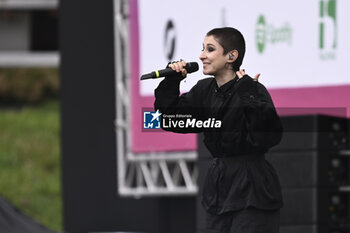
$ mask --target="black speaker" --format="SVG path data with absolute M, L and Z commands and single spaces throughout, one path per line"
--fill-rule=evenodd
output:
M 349 196 L 346 192 L 341 192 L 342 188 L 350 184 L 349 158 L 343 152 L 349 147 L 348 144 L 349 139 L 348 128 L 350 121 L 344 118 L 319 115 L 287 117 L 281 118 L 284 129 L 283 139 L 279 145 L 273 148 L 266 154 L 266 158 L 274 167 L 278 173 L 283 193 L 284 205 L 281 210 L 280 233 L 311 233 L 337 233 L 350 232 L 349 221 Z M 203 137 L 201 134 L 198 138 L 198 147 L 199 157 L 198 161 L 199 171 L 199 180 L 200 194 L 203 183 L 204 176 L 210 164 L 210 154 L 202 143 Z M 200 195 L 197 201 L 197 232 L 204 232 L 205 224 L 205 212 L 200 204 Z
M 340 154 L 339 151 L 315 150 L 298 150 L 296 151 L 289 151 L 273 153 L 273 152 L 267 154 L 266 158 L 275 168 L 279 176 L 280 181 L 283 188 L 319 187 L 337 186 L 347 185 L 349 180 L 349 169 L 348 157 Z
M 280 229 L 280 233 L 329 233 L 328 228 L 323 226 L 321 227 L 317 225 L 300 225 L 298 226 L 281 226 Z
M 281 119 L 283 126 L 283 137 L 279 145 L 271 149 L 272 152 L 279 151 L 311 150 L 339 150 L 347 147 L 348 143 L 348 121 L 346 118 L 326 116 L 324 115 L 310 115 L 306 116 L 294 116 L 282 117 Z
M 347 193 L 341 192 L 337 189 L 323 188 L 311 187 L 313 188 L 305 188 L 283 189 L 284 206 L 281 212 L 281 225 L 300 225 L 315 224 L 329 227 L 336 226 L 340 226 L 344 227 L 348 221 L 349 212 L 348 208 L 349 202 Z

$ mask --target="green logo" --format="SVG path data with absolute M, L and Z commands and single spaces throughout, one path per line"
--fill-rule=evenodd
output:
M 256 33 L 255 38 L 256 36 L 256 42 L 257 48 L 259 53 L 262 53 L 264 50 L 266 43 L 266 24 L 264 16 L 261 15 L 258 19 L 258 21 L 256 27 Z
M 335 51 L 337 47 L 337 29 L 336 4 L 336 0 L 320 0 L 320 12 L 319 35 L 319 48 L 321 52 L 320 57 L 321 59 L 326 60 L 331 59 L 335 59 Z
M 259 53 L 263 53 L 264 52 L 266 48 L 268 43 L 272 44 L 283 43 L 289 43 L 290 45 L 292 38 L 292 30 L 289 24 L 290 23 L 285 23 L 283 26 L 278 28 L 273 26 L 274 25 L 267 24 L 265 17 L 261 14 L 258 18 L 256 26 L 255 35 L 257 49 Z

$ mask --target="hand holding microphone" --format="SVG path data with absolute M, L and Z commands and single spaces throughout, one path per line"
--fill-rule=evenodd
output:
M 168 65 L 169 68 L 170 66 L 170 68 L 178 73 L 181 72 L 182 76 L 185 78 L 187 76 L 186 63 L 184 60 L 180 60 L 179 62 L 175 62 Z
M 172 63 L 168 65 L 168 68 L 161 70 L 157 70 L 147 74 L 145 74 L 141 76 L 141 80 L 150 79 L 154 79 L 162 77 L 174 75 L 180 72 L 184 78 L 186 77 L 187 73 L 190 73 L 198 71 L 199 68 L 198 63 L 194 62 L 192 62 L 186 63 L 185 61 L 181 60 L 182 61 Z

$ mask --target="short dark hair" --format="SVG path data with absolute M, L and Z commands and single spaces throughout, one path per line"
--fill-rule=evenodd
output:
M 233 70 L 238 71 L 243 61 L 244 56 L 245 52 L 245 40 L 241 32 L 234 28 L 230 27 L 225 27 L 221 28 L 215 28 L 208 32 L 206 36 L 214 36 L 217 40 L 224 50 L 224 54 L 226 54 L 231 51 L 233 50 L 237 50 L 239 54 L 238 57 L 232 65 Z

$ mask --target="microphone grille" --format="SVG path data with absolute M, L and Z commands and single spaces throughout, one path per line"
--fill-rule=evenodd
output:
M 186 63 L 186 67 L 185 67 L 188 73 L 190 73 L 195 72 L 199 70 L 199 66 L 197 62 L 188 62 L 190 63 Z

